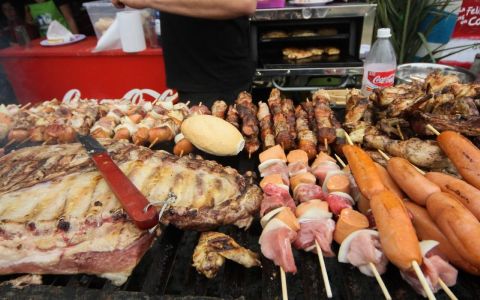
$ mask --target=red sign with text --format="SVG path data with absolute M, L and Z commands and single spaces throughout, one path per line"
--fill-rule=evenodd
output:
M 458 15 L 457 20 L 454 31 L 451 38 L 472 39 L 476 39 L 480 38 L 480 0 L 463 0 L 463 2 Z

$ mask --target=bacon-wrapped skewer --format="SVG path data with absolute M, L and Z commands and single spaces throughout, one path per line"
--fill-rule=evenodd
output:
M 282 102 L 282 111 L 286 118 L 289 131 L 292 140 L 295 141 L 297 137 L 296 125 L 295 108 L 292 100 L 290 99 L 284 99 Z
M 258 102 L 259 109 L 257 115 L 257 119 L 259 120 L 261 133 L 260 137 L 263 143 L 263 149 L 265 150 L 275 145 L 275 138 L 273 130 L 273 125 L 272 123 L 270 111 L 267 104 L 263 102 Z
M 271 112 L 273 116 L 273 123 L 274 127 L 275 139 L 276 144 L 281 145 L 284 150 L 287 151 L 294 148 L 294 140 L 292 140 L 289 129 L 286 116 L 282 113 L 282 103 L 280 95 L 280 91 L 277 89 L 272 89 L 270 96 L 268 100 L 268 104 Z
M 298 148 L 305 151 L 307 153 L 309 160 L 315 158 L 317 151 L 316 152 L 317 144 L 317 139 L 314 132 L 309 128 L 308 121 L 308 116 L 307 112 L 303 109 L 299 104 L 295 110 L 296 124 L 298 147 Z
M 319 90 L 313 94 L 314 106 L 314 110 L 317 129 L 318 151 L 323 151 L 327 152 L 331 149 L 327 149 L 329 144 L 333 143 L 336 138 L 336 130 L 335 125 L 332 121 L 334 117 L 334 114 L 330 107 L 330 97 L 328 93 L 324 90 Z
M 113 138 L 115 128 L 119 124 L 123 114 L 119 109 L 114 109 L 109 111 L 106 116 L 100 118 L 93 126 L 90 130 L 91 135 L 96 138 Z
M 236 105 L 230 105 L 227 113 L 226 120 L 228 122 L 234 126 L 235 126 L 238 130 L 240 126 L 239 123 L 239 118 L 238 113 L 236 109 Z
M 307 114 L 308 122 L 308 127 L 315 133 L 315 137 L 316 135 L 317 128 L 315 116 L 314 103 L 307 98 L 307 100 L 303 102 L 301 102 L 301 105 L 303 109 Z
M 190 112 L 189 114 L 193 116 L 194 115 L 199 115 L 197 114 L 204 115 L 211 115 L 212 113 L 208 107 L 202 104 L 202 102 L 201 102 L 197 105 L 195 105 L 190 108 Z
M 212 111 L 212 115 L 213 115 L 222 119 L 225 119 L 226 114 L 228 107 L 228 105 L 222 100 L 218 100 L 213 103 L 211 111 Z
M 238 97 L 236 101 L 236 109 L 240 118 L 242 122 L 241 130 L 245 138 L 245 148 L 249 155 L 257 151 L 260 147 L 260 143 L 258 137 L 259 130 L 258 125 L 258 121 L 256 116 L 258 108 L 253 104 L 252 98 L 250 94 L 246 92 L 241 92 Z

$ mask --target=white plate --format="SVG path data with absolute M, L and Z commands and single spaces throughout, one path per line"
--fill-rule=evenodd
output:
M 74 34 L 74 38 L 69 41 L 56 43 L 48 42 L 50 41 L 46 39 L 41 41 L 39 45 L 49 47 L 54 46 L 59 46 L 66 45 L 78 42 L 86 38 L 87 37 L 83 34 Z
M 288 3 L 295 5 L 305 5 L 303 6 L 314 5 L 324 4 L 334 1 L 332 0 L 292 0 Z

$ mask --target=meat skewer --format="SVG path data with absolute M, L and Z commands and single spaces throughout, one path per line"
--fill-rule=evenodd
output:
M 333 143 L 336 138 L 336 131 L 334 122 L 332 120 L 335 118 L 333 112 L 330 107 L 330 97 L 325 90 L 319 90 L 313 95 L 314 101 L 314 110 L 317 129 L 317 141 L 322 141 L 325 143 L 318 143 L 319 148 L 318 151 L 323 151 L 327 152 L 328 144 Z M 327 147 L 324 145 L 327 144 Z
M 385 273 L 388 261 L 381 249 L 377 231 L 366 229 L 361 229 L 352 232 L 342 241 L 339 252 L 338 261 L 344 263 L 349 263 L 359 268 L 362 273 L 368 276 L 374 276 L 376 279 L 386 299 L 391 300 L 391 296 L 382 279 L 379 273 Z M 364 252 L 358 250 L 364 249 L 368 248 L 373 251 Z M 352 254 L 349 255 L 348 251 L 355 251 L 355 256 Z M 377 269 L 380 268 L 380 272 Z
M 317 139 L 313 131 L 310 130 L 308 123 L 308 115 L 306 111 L 299 105 L 295 110 L 296 123 L 296 127 L 298 143 L 298 148 L 304 150 L 307 154 L 310 160 L 314 158 L 317 154 L 316 149 L 317 143 Z
M 213 115 L 222 119 L 225 119 L 226 114 L 228 107 L 224 100 L 218 100 L 213 103 L 211 111 L 212 111 L 212 115 Z
M 324 201 L 324 195 L 321 189 L 316 185 L 314 180 L 311 184 L 302 183 L 293 188 L 295 198 L 298 202 L 302 202 L 295 211 L 300 228 L 296 239 L 294 242 L 294 247 L 307 251 L 316 250 L 318 257 L 323 280 L 328 298 L 332 298 L 332 293 L 328 275 L 326 270 L 323 252 L 330 256 L 334 255 L 331 249 L 332 235 L 335 228 L 335 223 L 332 219 L 332 215 L 328 210 L 328 203 Z M 293 171 L 295 170 L 294 174 L 298 174 L 290 178 L 293 184 L 293 178 L 308 173 L 308 154 L 302 150 L 291 150 L 287 156 L 289 172 L 292 176 Z M 319 240 L 322 245 L 319 245 Z
M 258 103 L 259 109 L 257 114 L 257 118 L 260 124 L 261 135 L 260 136 L 263 143 L 263 151 L 275 145 L 275 138 L 273 130 L 273 125 L 272 123 L 270 111 L 267 103 L 260 102 Z
M 258 111 L 257 107 L 253 103 L 252 98 L 250 94 L 246 92 L 241 92 L 238 96 L 236 103 L 236 109 L 240 118 L 242 122 L 241 130 L 245 138 L 245 147 L 250 157 L 252 153 L 256 152 L 260 148 L 260 143 L 258 139 L 259 128 L 258 127 L 258 121 L 256 116 Z
M 289 132 L 292 140 L 295 141 L 297 137 L 296 124 L 295 108 L 292 100 L 290 99 L 284 99 L 282 102 L 282 111 L 286 118 Z
M 288 185 L 286 188 L 281 175 L 277 173 L 277 180 L 265 184 L 261 183 L 264 191 L 264 197 L 261 204 L 261 223 L 263 230 L 259 240 L 262 252 L 264 256 L 274 261 L 280 268 L 283 300 L 288 298 L 285 272 L 296 273 L 297 269 L 294 260 L 290 244 L 296 239 L 297 233 L 300 227 L 293 211 L 295 211 L 295 204 L 288 191 Z M 287 159 L 282 147 L 276 146 L 266 150 L 260 154 L 260 160 L 261 164 L 259 168 L 260 173 L 264 173 L 264 166 L 270 162 L 280 161 L 284 164 Z M 267 245 L 269 243 L 274 245 Z
M 282 101 L 280 95 L 280 91 L 277 89 L 272 89 L 270 96 L 267 102 L 271 112 L 273 116 L 273 123 L 274 127 L 275 139 L 276 144 L 281 145 L 284 150 L 287 151 L 294 148 L 294 142 L 291 138 L 286 116 L 282 113 Z
M 236 109 L 236 105 L 230 105 L 228 110 L 227 112 L 226 121 L 235 126 L 238 130 L 240 126 L 239 123 L 239 118 L 238 113 Z

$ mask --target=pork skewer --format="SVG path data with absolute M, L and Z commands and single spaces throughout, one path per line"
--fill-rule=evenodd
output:
M 313 131 L 310 130 L 308 123 L 308 115 L 306 111 L 300 105 L 295 109 L 296 125 L 296 130 L 298 134 L 297 136 L 298 142 L 298 148 L 304 150 L 307 154 L 310 160 L 314 158 L 317 153 L 316 149 L 317 143 L 317 139 Z
M 212 111 L 212 115 L 213 115 L 222 119 L 225 119 L 228 107 L 224 100 L 218 100 L 213 103 L 211 111 Z
M 241 92 L 238 96 L 236 103 L 236 109 L 240 118 L 242 122 L 241 130 L 245 138 L 245 147 L 250 157 L 252 153 L 256 152 L 260 148 L 260 143 L 258 139 L 259 128 L 258 127 L 258 121 L 256 116 L 258 111 L 257 107 L 253 103 L 252 98 L 250 94 L 246 92 Z
M 317 140 L 324 142 L 318 144 L 318 152 L 323 151 L 327 152 L 328 144 L 333 143 L 336 138 L 336 131 L 334 123 L 332 121 L 334 117 L 333 112 L 330 107 L 330 97 L 325 90 L 318 90 L 313 96 L 315 117 L 317 129 Z M 327 145 L 325 148 L 325 143 Z
M 280 91 L 277 89 L 272 89 L 269 99 L 267 101 L 271 112 L 273 116 L 273 123 L 274 127 L 275 139 L 276 144 L 281 145 L 284 150 L 287 151 L 294 148 L 294 140 L 292 140 L 289 129 L 286 116 L 282 113 L 282 101 L 280 95 Z
M 257 115 L 257 119 L 259 120 L 261 133 L 260 136 L 263 143 L 263 151 L 275 145 L 275 138 L 273 130 L 273 125 L 272 123 L 270 111 L 267 103 L 259 102 L 259 109 Z

